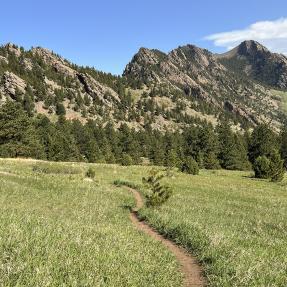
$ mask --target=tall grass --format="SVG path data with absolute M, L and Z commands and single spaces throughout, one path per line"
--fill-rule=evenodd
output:
M 40 173 L 32 171 L 35 162 L 0 160 L 0 285 L 5 286 L 103 286 L 181 286 L 181 278 L 174 258 L 160 245 L 134 229 L 128 218 L 128 207 L 134 204 L 131 194 L 124 188 L 116 188 L 114 182 L 118 185 L 129 184 L 133 187 L 141 186 L 142 177 L 147 175 L 151 167 L 122 167 L 114 165 L 97 164 L 91 165 L 78 163 L 73 166 L 82 173 L 67 176 L 63 173 Z M 159 208 L 140 210 L 140 215 L 163 234 L 195 253 L 204 267 L 210 286 L 287 287 L 287 180 L 277 184 L 251 178 L 248 172 L 218 171 L 201 171 L 198 176 L 175 173 L 167 181 L 175 192 L 169 201 Z M 84 180 L 84 175 L 90 165 L 95 169 L 98 185 Z M 74 165 L 62 163 L 58 165 L 65 169 Z M 1 171 L 8 171 L 19 176 L 10 175 Z
M 67 171 L 74 168 L 72 164 L 60 164 L 52 163 L 46 173 L 46 164 L 40 166 L 45 168 L 45 172 L 35 172 L 34 166 L 40 162 L 33 162 L 0 160 L 0 171 L 8 170 L 19 176 L 4 173 L 0 174 L 0 286 L 181 286 L 181 278 L 177 263 L 173 257 L 163 246 L 136 230 L 129 220 L 129 210 L 124 206 L 133 206 L 133 199 L 125 189 L 116 189 L 100 176 L 101 186 L 84 180 L 85 172 L 90 165 L 79 164 L 76 169 L 83 170 L 81 174 L 66 177 Z M 99 176 L 105 167 L 95 166 L 96 173 L 101 170 Z

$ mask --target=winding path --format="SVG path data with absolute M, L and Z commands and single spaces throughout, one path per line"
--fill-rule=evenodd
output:
M 143 207 L 143 201 L 141 196 L 139 192 L 133 189 L 128 188 L 133 195 L 136 201 L 136 208 L 133 209 L 130 214 L 130 218 L 133 223 L 138 229 L 142 231 L 156 240 L 161 242 L 164 245 L 173 253 L 177 260 L 180 264 L 181 268 L 181 272 L 183 273 L 184 277 L 184 287 L 206 286 L 205 280 L 202 275 L 202 270 L 198 263 L 196 259 L 189 254 L 182 248 L 178 247 L 175 243 L 165 238 L 148 225 L 145 221 L 140 221 L 137 215 L 138 210 Z

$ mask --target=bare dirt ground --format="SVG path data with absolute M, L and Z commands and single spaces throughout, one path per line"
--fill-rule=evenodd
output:
M 175 243 L 165 238 L 148 225 L 147 223 L 138 219 L 137 212 L 139 209 L 143 207 L 143 201 L 140 193 L 133 189 L 129 189 L 133 195 L 136 201 L 136 208 L 132 210 L 130 214 L 130 218 L 134 225 L 140 230 L 153 238 L 158 241 L 159 241 L 169 249 L 174 255 L 180 264 L 181 268 L 181 272 L 183 273 L 184 277 L 184 287 L 206 286 L 206 283 L 202 275 L 202 269 L 198 263 L 196 259 L 189 254 L 182 248 L 178 247 Z

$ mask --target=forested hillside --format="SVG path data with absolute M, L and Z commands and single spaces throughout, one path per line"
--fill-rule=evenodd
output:
M 178 167 L 182 170 L 193 173 L 199 168 L 214 169 L 222 167 L 228 169 L 248 169 L 252 166 L 270 166 L 275 162 L 280 167 L 282 157 L 286 164 L 287 154 L 286 150 L 287 132 L 285 121 L 284 100 L 285 92 L 283 82 L 286 75 L 284 67 L 285 56 L 271 53 L 258 43 L 247 41 L 231 52 L 220 56 L 191 45 L 180 47 L 167 54 L 157 50 L 141 49 L 127 66 L 122 76 L 115 76 L 98 71 L 93 68 L 77 66 L 48 50 L 41 48 L 33 48 L 27 51 L 10 43 L 0 48 L 0 156 L 5 157 L 29 157 L 59 161 L 77 161 L 119 163 L 124 165 L 137 164 L 151 164 Z M 280 62 L 282 69 L 278 71 L 281 80 L 271 82 L 265 81 L 268 65 L 272 67 Z M 235 69 L 238 61 L 243 62 L 243 49 L 249 64 L 243 69 Z M 260 65 L 252 68 L 260 54 L 264 59 L 264 66 Z M 269 172 L 257 176 L 264 177 L 271 177 Z M 265 78 L 257 78 L 261 70 Z
M 261 123 L 270 123 L 278 129 L 285 116 L 283 107 L 285 102 L 284 85 L 278 85 L 263 81 L 259 82 L 257 77 L 250 78 L 245 74 L 246 69 L 241 69 L 241 73 L 235 71 L 232 64 L 235 60 L 229 57 L 215 55 L 206 50 L 190 45 L 178 48 L 166 54 L 159 51 L 142 48 L 138 52 L 127 66 L 122 77 L 104 73 L 89 67 L 81 67 L 73 64 L 51 51 L 39 47 L 26 51 L 22 48 L 12 44 L 8 44 L 0 47 L 0 102 L 4 103 L 8 99 L 21 103 L 30 116 L 40 113 L 45 115 L 55 122 L 59 116 L 63 115 L 68 119 L 78 119 L 85 124 L 89 118 L 105 124 L 112 122 L 117 129 L 123 122 L 138 130 L 150 125 L 153 129 L 174 131 L 183 129 L 187 126 L 201 125 L 209 122 L 215 127 L 218 123 L 221 116 L 228 118 L 234 130 L 240 130 L 255 126 Z M 264 73 L 257 69 L 252 75 L 262 74 L 266 78 L 270 73 L 270 78 L 274 76 L 272 70 L 265 67 L 268 63 L 272 66 L 275 60 L 286 59 L 281 55 L 273 54 L 268 51 L 270 57 L 264 58 Z M 283 68 L 279 72 L 282 82 L 286 74 Z M 257 49 L 259 55 L 261 50 Z

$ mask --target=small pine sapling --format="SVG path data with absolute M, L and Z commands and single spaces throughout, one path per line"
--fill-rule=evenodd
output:
M 152 169 L 149 174 L 148 178 L 143 178 L 142 180 L 144 184 L 147 188 L 148 189 L 148 193 L 146 196 L 146 203 L 148 207 L 152 207 L 159 206 L 166 202 L 170 197 L 172 195 L 172 191 L 170 187 L 161 183 L 161 181 L 165 176 L 166 178 L 166 174 L 158 170 L 154 169 Z

